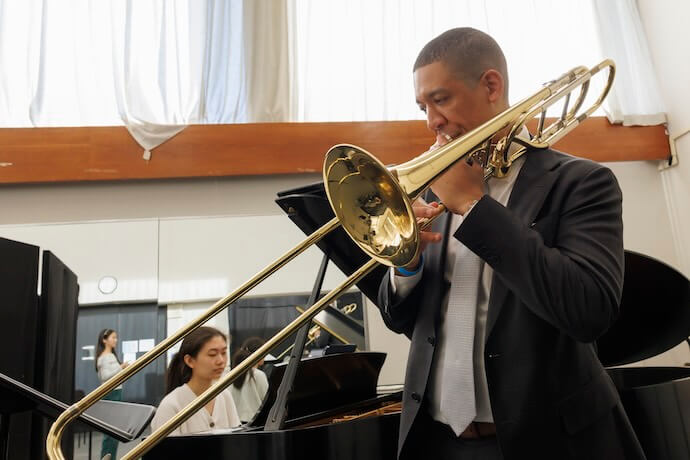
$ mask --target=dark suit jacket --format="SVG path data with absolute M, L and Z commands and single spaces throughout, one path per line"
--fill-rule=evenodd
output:
M 379 305 L 384 321 L 391 330 L 408 335 L 411 341 L 406 373 L 398 453 L 404 452 L 405 441 L 425 396 L 439 320 L 441 302 L 450 283 L 443 276 L 448 236 L 457 238 L 493 268 L 494 273 L 489 301 L 485 352 L 484 357 L 491 405 L 499 443 L 505 459 L 636 459 L 645 457 L 625 414 L 615 388 L 597 357 L 594 342 L 617 318 L 623 280 L 622 199 L 616 179 L 610 170 L 598 164 L 547 149 L 529 151 L 506 208 L 487 195 L 480 200 L 455 234 L 449 236 L 449 219 L 445 215 L 434 223 L 435 230 L 445 235 L 444 242 L 427 247 L 422 279 L 408 297 L 396 303 L 391 293 L 389 277 L 384 277 L 379 292 Z

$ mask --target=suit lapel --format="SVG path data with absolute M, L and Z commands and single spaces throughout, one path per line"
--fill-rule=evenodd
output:
M 529 226 L 537 216 L 542 207 L 547 196 L 558 176 L 557 171 L 560 161 L 548 150 L 538 150 L 534 149 L 526 152 L 526 159 L 516 180 L 508 202 L 507 208 L 511 210 L 525 226 Z M 508 294 L 508 289 L 494 273 L 492 281 L 488 308 L 485 341 L 488 340 Z
M 428 246 L 425 252 L 425 264 L 436 276 L 432 277 L 434 283 L 426 300 L 427 308 L 424 309 L 424 315 L 429 315 L 429 319 L 433 318 L 433 324 L 435 329 L 438 325 L 441 305 L 444 298 L 449 287 L 449 280 L 445 279 L 446 266 L 447 262 L 447 252 L 450 235 L 450 228 L 452 221 L 452 214 L 449 212 L 444 212 L 444 214 L 438 217 L 432 224 L 432 231 L 440 233 L 443 237 L 441 243 Z M 427 202 L 440 201 L 430 189 L 425 197 Z

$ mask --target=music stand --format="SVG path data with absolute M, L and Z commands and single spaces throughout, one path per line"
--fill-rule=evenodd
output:
M 280 192 L 275 202 L 286 212 L 288 216 L 307 236 L 335 217 L 325 193 L 323 182 Z M 356 270 L 370 260 L 369 256 L 358 247 L 341 227 L 339 227 L 327 235 L 316 244 L 342 272 L 349 276 Z M 387 267 L 381 265 L 357 283 L 357 287 L 373 302 L 377 303 L 378 289 L 381 281 L 387 272 Z
M 108 435 L 122 442 L 129 442 L 139 437 L 152 419 L 155 412 L 155 407 L 146 405 L 131 403 L 101 400 L 76 419 L 78 423 L 84 425 Z M 14 414 L 27 411 L 34 411 L 54 420 L 69 407 L 63 403 L 1 373 L 0 374 L 0 459 L 8 459 L 8 442 L 10 417 Z
M 334 217 L 322 183 L 279 192 L 276 202 L 305 234 L 310 234 Z M 328 261 L 333 261 L 348 277 L 360 266 L 367 262 L 368 258 L 347 235 L 342 228 L 338 228 L 327 235 L 316 244 L 323 251 L 324 255 L 308 304 L 309 307 L 318 300 Z M 306 323 L 297 333 L 289 361 L 276 396 L 264 425 L 264 430 L 278 430 L 283 428 L 287 417 L 288 403 L 298 371 L 310 324 Z M 376 299 L 379 284 L 386 271 L 386 267 L 379 267 L 357 284 L 361 291 L 371 299 Z M 256 416 L 252 423 L 258 421 Z

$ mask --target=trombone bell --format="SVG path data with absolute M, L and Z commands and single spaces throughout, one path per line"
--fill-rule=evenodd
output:
M 368 254 L 377 261 L 388 266 L 403 266 L 408 264 L 415 258 L 419 245 L 419 234 L 410 200 L 390 171 L 375 157 L 361 148 L 345 144 L 341 144 L 330 149 L 326 156 L 324 164 L 324 182 L 328 198 L 338 220 L 353 240 Z

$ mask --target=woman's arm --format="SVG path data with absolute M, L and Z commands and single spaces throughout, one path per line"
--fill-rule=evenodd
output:
M 156 411 L 156 412 L 150 424 L 152 430 L 156 430 L 164 424 L 179 412 L 180 408 L 176 402 L 174 397 L 171 393 L 164 397 Z M 182 434 L 181 430 L 181 426 L 179 426 L 169 434 L 174 436 Z

